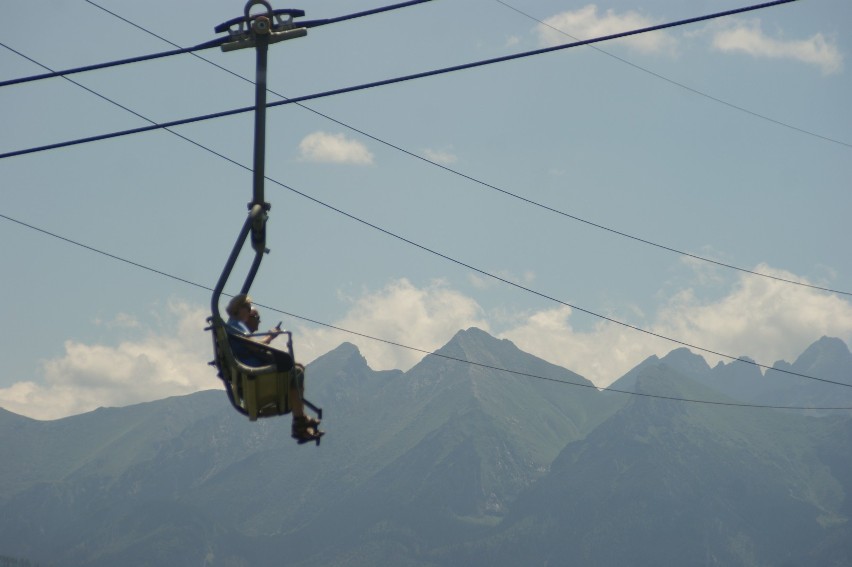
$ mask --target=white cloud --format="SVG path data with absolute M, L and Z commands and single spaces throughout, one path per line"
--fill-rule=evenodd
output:
M 852 339 L 852 304 L 835 295 L 770 279 L 743 274 L 731 293 L 717 301 L 710 303 L 700 301 L 688 289 L 675 296 L 659 314 L 656 328 L 665 334 L 733 356 L 748 355 L 761 363 L 770 365 L 781 358 L 790 362 L 815 340 L 824 335 L 839 337 L 849 344 Z M 760 264 L 755 271 L 794 281 L 803 281 L 795 275 Z M 722 358 L 703 352 L 704 357 L 713 365 Z
M 599 16 L 596 5 L 590 4 L 577 10 L 564 12 L 550 17 L 536 27 L 540 43 L 544 46 L 552 46 L 573 41 L 572 37 L 580 40 L 591 39 L 655 25 L 655 21 L 634 11 L 618 13 L 610 9 Z M 674 50 L 676 43 L 675 39 L 662 30 L 637 35 L 618 40 L 633 49 L 646 53 L 670 52 Z
M 768 36 L 763 32 L 760 20 L 755 19 L 745 22 L 739 22 L 714 32 L 712 45 L 715 49 L 725 52 L 742 52 L 758 58 L 791 59 L 819 67 L 824 74 L 839 73 L 843 66 L 843 57 L 835 42 L 827 40 L 820 32 L 805 40 L 792 40 L 776 39 Z
M 716 264 L 712 264 L 694 257 L 682 256 L 680 262 L 690 269 L 692 277 L 698 285 L 721 285 L 725 282 L 724 275 L 729 271 Z M 704 258 L 708 258 L 717 262 L 724 263 L 723 254 L 710 247 L 705 246 L 700 252 Z
M 514 274 L 505 270 L 498 270 L 495 275 L 507 281 L 524 286 L 529 286 L 535 281 L 536 277 L 535 271 L 527 270 L 521 275 Z M 493 278 L 478 274 L 474 272 L 470 272 L 467 276 L 468 283 L 479 290 L 483 290 L 490 289 L 496 286 L 505 285 Z
M 458 329 L 476 326 L 513 341 L 523 350 L 579 373 L 600 386 L 606 386 L 652 354 L 662 356 L 682 345 L 614 323 L 601 320 L 589 331 L 576 331 L 570 323 L 575 314 L 568 306 L 557 306 L 529 314 L 484 313 L 476 301 L 437 282 L 421 290 L 404 278 L 357 300 L 347 316 L 334 324 L 340 327 L 428 350 L 443 346 Z M 742 273 L 734 287 L 718 300 L 699 300 L 689 288 L 676 292 L 650 322 L 635 324 L 651 332 L 733 356 L 747 355 L 768 366 L 781 359 L 791 362 L 822 335 L 835 336 L 852 345 L 852 304 L 834 295 L 757 276 Z M 407 369 L 421 359 L 424 354 L 336 332 L 320 330 L 303 332 L 299 341 L 309 340 L 311 357 L 319 356 L 345 340 L 357 344 L 374 369 Z M 755 271 L 791 280 L 797 280 L 795 275 L 761 264 Z M 697 266 L 696 283 L 702 286 L 723 284 L 721 279 L 708 280 L 702 266 Z M 727 359 L 695 350 L 711 364 Z M 499 320 L 504 331 L 496 333 L 491 330 Z M 627 305 L 622 311 L 643 315 Z M 613 315 L 614 319 L 632 322 L 622 315 Z
M 374 157 L 364 144 L 356 140 L 348 139 L 343 133 L 333 134 L 320 131 L 308 135 L 299 143 L 300 159 L 307 161 L 329 163 L 363 165 L 373 165 Z
M 110 321 L 103 321 L 99 319 L 95 320 L 95 324 L 102 325 L 109 329 L 127 329 L 138 328 L 140 325 L 138 320 L 132 315 L 125 313 L 119 313 Z
M 577 331 L 571 321 L 577 314 L 568 306 L 556 306 L 531 313 L 486 313 L 476 301 L 438 280 L 420 288 L 405 278 L 351 300 L 350 311 L 333 325 L 429 352 L 441 347 L 459 330 L 474 326 L 511 340 L 525 351 L 579 373 L 600 386 L 606 386 L 652 354 L 663 356 L 680 345 L 602 319 L 591 330 Z M 17 413 L 41 419 L 51 419 L 88 411 L 100 406 L 121 406 L 220 386 L 213 369 L 206 364 L 211 357 L 209 335 L 201 330 L 207 313 L 201 308 L 173 302 L 163 314 L 164 324 L 141 339 L 112 346 L 67 341 L 63 357 L 44 362 L 42 382 L 19 382 L 0 390 L 0 406 Z M 781 359 L 791 362 L 821 335 L 835 336 L 852 345 L 852 302 L 826 292 L 741 273 L 732 288 L 715 300 L 703 300 L 690 288 L 680 288 L 648 323 L 636 323 L 651 332 L 736 357 L 745 354 L 768 366 Z M 422 353 L 338 331 L 320 328 L 298 330 L 294 338 L 300 361 L 308 362 L 347 341 L 357 345 L 373 369 L 408 369 L 424 357 Z M 796 275 L 761 264 L 755 271 L 795 281 Z M 695 350 L 712 365 L 724 358 Z M 699 270 L 693 283 L 703 286 L 709 282 Z M 614 314 L 612 318 L 631 323 L 627 317 L 644 318 L 640 313 L 628 316 Z M 496 321 L 504 329 L 500 332 L 493 330 Z M 631 305 L 618 310 L 632 313 Z M 718 280 L 712 280 L 711 285 L 724 285 Z
M 458 160 L 457 156 L 450 151 L 446 150 L 436 150 L 427 148 L 423 150 L 424 156 L 428 159 L 442 165 L 448 165 L 456 163 Z
M 570 323 L 573 310 L 565 305 L 536 312 L 519 322 L 517 326 L 500 334 L 501 338 L 510 339 L 521 349 L 555 364 L 560 365 L 579 374 L 600 386 L 608 385 L 650 355 L 666 351 L 660 341 L 613 323 L 605 322 L 598 323 L 590 332 L 579 332 L 574 330 Z
M 643 327 L 654 333 L 731 356 L 748 355 L 761 364 L 771 365 L 778 360 L 792 362 L 812 343 L 823 335 L 838 337 L 852 345 L 852 304 L 835 295 L 743 273 L 731 291 L 719 300 L 702 301 L 688 288 L 674 295 L 650 324 Z M 608 385 L 651 354 L 664 355 L 680 345 L 609 322 L 599 322 L 591 332 L 576 332 L 570 325 L 571 308 L 557 307 L 535 313 L 500 335 L 513 341 L 522 349 L 581 374 L 600 386 Z M 795 275 L 760 264 L 754 271 L 796 281 Z M 694 350 L 712 365 L 726 358 Z
M 479 290 L 484 290 L 489 288 L 496 284 L 495 280 L 480 275 L 474 272 L 470 272 L 467 277 L 469 283 L 475 288 Z
M 441 347 L 460 329 L 475 326 L 490 331 L 498 321 L 505 330 L 495 334 L 513 341 L 523 350 L 579 373 L 600 386 L 606 386 L 652 354 L 662 356 L 681 345 L 601 319 L 590 331 L 576 331 L 572 325 L 573 310 L 566 306 L 557 306 L 529 314 L 484 313 L 476 301 L 437 282 L 422 289 L 403 279 L 356 300 L 348 315 L 334 325 L 407 345 L 429 350 Z M 672 294 L 666 304 L 650 322 L 635 325 L 657 334 L 733 356 L 747 355 L 769 366 L 781 359 L 791 362 L 821 335 L 835 336 L 852 345 L 852 304 L 834 295 L 757 276 L 741 274 L 735 286 L 718 300 L 699 300 L 689 287 Z M 424 354 L 333 331 L 319 330 L 300 333 L 300 350 L 304 355 L 306 340 L 311 358 L 321 355 L 345 340 L 357 344 L 373 369 L 407 369 L 420 360 Z M 696 265 L 695 281 L 699 285 L 724 285 L 719 278 L 708 278 L 703 265 Z M 795 275 L 761 264 L 755 271 L 791 280 L 797 280 Z M 711 364 L 727 359 L 695 350 Z M 490 287 L 491 282 L 472 275 L 472 283 Z M 642 318 L 642 314 L 628 305 L 621 310 Z M 613 315 L 614 319 L 632 323 L 622 315 Z M 533 274 L 524 274 L 525 281 L 532 281 Z
M 20 382 L 0 390 L 0 406 L 16 413 L 39 419 L 53 419 L 93 410 L 101 406 L 121 406 L 220 387 L 215 371 L 206 364 L 212 358 L 210 337 L 202 331 L 207 313 L 200 308 L 174 302 L 169 305 L 165 314 L 169 322 L 159 333 L 151 331 L 141 340 L 120 342 L 116 347 L 99 344 L 90 345 L 70 340 L 65 342 L 65 356 L 43 362 L 43 382 Z M 126 321 L 128 316 L 122 315 L 115 319 Z
M 489 326 L 479 305 L 474 300 L 448 288 L 442 281 L 436 281 L 423 288 L 418 288 L 405 278 L 392 282 L 379 291 L 366 294 L 357 300 L 344 318 L 335 322 L 335 326 L 429 351 L 441 348 L 458 330 L 474 326 L 487 330 Z M 306 360 L 310 360 L 336 347 L 344 340 L 357 345 L 373 369 L 408 369 L 424 357 L 424 353 L 413 351 L 364 338 L 331 330 L 319 329 L 299 332 L 299 351 Z

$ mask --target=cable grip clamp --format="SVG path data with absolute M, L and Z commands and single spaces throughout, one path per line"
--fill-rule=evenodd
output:
M 228 32 L 229 40 L 221 45 L 222 51 L 231 51 L 245 48 L 256 47 L 257 36 L 266 36 L 269 44 L 305 36 L 308 28 L 299 27 L 294 23 L 293 18 L 305 16 L 304 10 L 295 9 L 273 9 L 267 0 L 249 0 L 245 7 L 243 16 L 228 21 L 218 25 L 214 29 L 216 33 Z M 262 6 L 266 11 L 251 14 L 252 8 L 258 5 Z

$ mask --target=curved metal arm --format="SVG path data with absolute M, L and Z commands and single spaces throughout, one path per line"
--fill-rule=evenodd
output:
M 248 236 L 257 222 L 262 222 L 265 230 L 266 210 L 260 205 L 253 205 L 243 225 L 224 268 L 215 287 L 211 300 L 211 312 L 216 319 L 221 320 L 219 305 L 221 295 Z M 255 248 L 255 257 L 242 289 L 242 293 L 248 292 L 259 268 L 263 255 L 266 251 L 265 248 Z

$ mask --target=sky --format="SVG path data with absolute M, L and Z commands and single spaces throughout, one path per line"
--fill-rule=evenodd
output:
M 852 82 L 850 72 L 852 5 L 846 0 L 803 1 L 691 25 L 270 109 L 267 124 L 266 198 L 271 204 L 266 257 L 251 292 L 267 329 L 280 321 L 293 332 L 297 360 L 308 363 L 344 342 L 355 343 L 373 369 L 408 369 L 463 329 L 476 326 L 605 387 L 650 355 L 661 356 L 688 343 L 712 365 L 745 355 L 764 365 L 795 358 L 822 335 L 852 343 L 852 265 L 848 248 L 852 205 Z M 5 322 L 0 331 L 0 407 L 38 419 L 55 419 L 105 406 L 121 406 L 218 387 L 206 325 L 211 293 L 244 219 L 251 192 L 253 116 L 249 113 L 174 128 L 181 137 L 162 130 L 0 159 L 0 281 Z M 418 6 L 312 29 L 307 36 L 272 45 L 269 52 L 269 102 L 586 39 L 745 6 L 732 0 L 579 2 L 520 0 L 437 0 Z M 0 153 L 122 130 L 162 122 L 253 105 L 254 79 L 255 53 L 212 49 L 198 53 L 233 74 L 189 54 L 69 76 L 0 88 Z M 47 0 L 35 13 L 31 1 L 4 0 L 0 28 L 0 80 L 44 73 L 44 69 L 7 48 L 56 70 L 173 49 L 143 28 L 184 47 L 214 39 L 215 25 L 243 14 L 244 3 L 231 1 Z M 379 2 L 348 0 L 272 6 L 304 9 L 307 19 L 329 18 L 381 6 Z M 237 293 L 247 264 L 241 261 L 225 292 Z

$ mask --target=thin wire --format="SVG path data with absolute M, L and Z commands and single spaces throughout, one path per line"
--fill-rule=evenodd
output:
M 582 218 L 522 196 L 436 162 L 339 120 L 301 103 L 295 102 L 296 105 L 323 118 L 386 146 L 453 174 L 531 205 L 608 232 L 620 236 L 667 251 L 737 271 L 807 288 L 843 295 L 852 296 L 852 292 L 833 289 L 751 270 L 701 256 L 647 240 Z M 103 7 L 91 0 L 84 0 L 89 4 L 160 40 L 179 48 L 179 45 Z M 254 81 L 194 52 L 193 56 L 254 86 Z M 267 89 L 268 92 L 284 100 L 291 99 L 271 89 Z M 608 53 L 595 46 L 590 47 L 620 60 L 617 56 Z M 689 88 L 661 76 L 661 78 L 690 90 Z M 495 0 L 508 7 L 515 9 L 499 0 Z M 634 65 L 627 60 L 621 60 L 630 65 Z
M 271 306 L 255 302 L 259 306 L 265 309 L 327 328 L 420 353 L 487 369 L 504 372 L 528 378 L 593 389 L 600 391 L 673 401 L 721 406 L 767 409 L 804 410 L 852 410 L 852 407 L 826 407 L 780 406 L 716 401 L 650 394 L 607 387 L 600 388 L 592 384 L 567 381 L 476 362 L 411 346 L 333 325 L 293 313 Z M 0 213 L 0 218 L 81 248 L 179 282 L 207 291 L 212 292 L 211 288 L 99 249 Z M 737 359 L 741 362 L 749 362 L 745 359 Z
M 676 21 L 566 44 L 544 48 L 453 66 L 331 90 L 267 104 L 269 108 L 374 88 L 444 74 L 495 64 L 606 41 L 719 18 L 794 2 L 799 0 L 774 0 L 774 1 Z M 191 123 L 234 115 L 251 111 L 255 108 L 251 106 L 237 109 L 163 123 L 161 124 L 62 142 L 0 154 L 0 159 L 75 145 Z M 3 47 L 8 47 L 0 42 Z
M 786 123 L 740 106 L 703 92 L 648 69 L 591 44 L 591 48 L 618 61 L 685 90 L 738 111 L 792 130 L 833 143 L 852 148 L 852 144 Z M 521 15 L 568 37 L 574 40 L 578 40 L 578 38 L 548 23 L 501 0 L 494 1 Z
M 213 291 L 212 289 L 197 283 L 170 274 L 107 252 L 35 226 L 0 213 L 0 218 L 4 219 L 41 233 L 107 257 L 156 274 L 208 291 Z
M 188 48 L 180 48 L 173 50 L 96 64 L 87 65 L 58 71 L 52 70 L 48 73 L 0 81 L 0 87 L 8 86 L 79 73 L 108 68 L 133 63 L 141 62 L 204 50 L 219 46 L 231 38 L 225 36 Z M 381 13 L 433 1 L 434 0 L 409 0 L 409 1 L 328 19 L 302 22 L 296 22 L 296 27 L 317 27 Z M 89 3 L 123 20 L 127 21 L 93 2 Z

